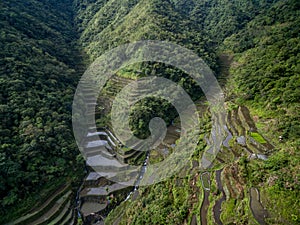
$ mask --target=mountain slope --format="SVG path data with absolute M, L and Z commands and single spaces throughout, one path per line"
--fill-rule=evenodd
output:
M 195 12 L 193 20 L 199 22 L 198 27 L 202 27 L 209 38 L 215 37 L 214 44 L 218 53 L 227 54 L 234 59 L 230 67 L 228 81 L 226 85 L 228 99 L 234 99 L 227 103 L 235 107 L 246 105 L 250 108 L 251 114 L 256 121 L 260 133 L 277 145 L 271 153 L 268 161 L 251 161 L 242 157 L 238 164 L 227 162 L 225 167 L 234 168 L 238 171 L 239 180 L 236 185 L 240 185 L 244 191 L 241 195 L 248 195 L 248 190 L 253 187 L 260 187 L 264 204 L 270 211 L 270 218 L 266 219 L 272 224 L 296 224 L 299 220 L 299 200 L 299 167 L 299 117 L 297 112 L 299 108 L 299 59 L 299 3 L 292 1 L 242 1 L 237 2 L 221 1 L 193 1 L 176 1 L 177 7 L 171 7 L 180 14 Z M 190 180 L 194 178 L 192 174 L 186 176 L 182 187 L 175 186 L 176 178 L 148 188 L 141 188 L 141 195 L 137 200 L 124 204 L 110 215 L 110 223 L 116 215 L 123 215 L 120 224 L 124 224 L 129 221 L 136 224 L 181 224 L 192 220 L 191 215 L 186 211 L 191 210 L 189 198 L 195 194 L 191 189 Z M 241 200 L 233 198 L 228 199 L 222 209 L 221 219 L 226 223 L 255 223 L 248 205 L 250 200 L 246 197 Z M 237 212 L 238 217 L 232 218 L 233 211 Z M 200 211 L 193 211 L 198 217 Z M 209 212 L 212 217 L 212 205 Z M 142 212 L 138 211 L 140 207 L 144 208 Z M 181 202 L 175 209 L 176 202 Z M 199 10 L 206 14 L 199 14 Z M 228 175 L 235 177 L 235 173 Z M 233 182 L 231 177 L 228 182 Z M 243 149 L 238 146 L 234 148 Z
M 199 28 L 205 30 L 209 35 L 212 40 L 217 44 L 221 44 L 224 39 L 229 36 L 237 32 L 241 29 L 245 27 L 247 23 L 253 19 L 256 15 L 264 13 L 270 7 L 280 0 L 273 0 L 269 1 L 263 0 L 252 0 L 248 1 L 232 0 L 172 0 L 176 8 L 180 11 L 186 13 L 190 16 L 191 20 L 195 21 L 199 26 Z
M 213 65 L 215 59 L 211 50 L 209 51 L 211 47 L 209 41 L 202 31 L 198 29 L 197 24 L 189 20 L 187 16 L 176 11 L 173 5 L 170 1 L 158 1 L 154 0 L 148 1 L 143 0 L 137 1 L 129 1 L 125 0 L 119 1 L 111 0 L 106 2 L 98 11 L 93 14 L 92 13 L 96 5 L 104 3 L 100 0 L 92 3 L 87 7 L 80 5 L 78 6 L 79 10 L 77 16 L 77 23 L 80 28 L 81 36 L 80 41 L 89 55 L 94 59 L 105 51 L 121 44 L 142 40 L 167 40 L 182 44 L 198 52 L 209 63 Z M 89 17 L 84 15 L 94 15 Z
M 299 41 L 300 7 L 297 0 L 125 0 L 30 0 L 26 1 L 13 0 L 0 2 L 0 90 L 1 133 L 0 142 L 0 224 L 21 217 L 29 209 L 35 212 L 50 193 L 54 193 L 57 187 L 82 177 L 83 169 L 71 129 L 71 104 L 76 85 L 85 66 L 106 51 L 122 44 L 142 40 L 165 40 L 177 43 L 194 51 L 221 77 L 226 96 L 228 139 L 225 140 L 213 167 L 206 172 L 199 171 L 199 162 L 211 139 L 210 113 L 198 87 L 183 72 L 169 66 L 153 62 L 136 65 L 121 71 L 116 75 L 134 78 L 153 74 L 171 79 L 182 85 L 197 103 L 200 114 L 201 132 L 198 145 L 189 163 L 181 173 L 161 183 L 147 187 L 140 187 L 139 192 L 112 211 L 105 222 L 112 223 L 117 221 L 121 224 L 214 224 L 257 224 L 257 222 L 275 224 L 296 224 L 300 223 L 299 146 Z M 175 119 L 176 113 L 164 102 L 152 102 L 147 99 L 135 105 L 133 124 L 141 120 L 142 125 L 133 126 L 135 133 L 147 134 L 148 121 L 144 121 L 143 109 L 147 109 L 147 117 L 156 114 L 166 116 L 169 123 Z M 163 158 L 157 150 L 149 160 L 154 163 Z M 63 211 L 57 219 L 62 221 L 67 213 Z M 52 196 L 51 204 L 56 204 L 57 199 Z M 106 123 L 106 118 L 98 118 L 102 123 Z M 69 199 L 62 203 L 69 207 Z M 66 219 L 73 216 L 70 210 Z M 258 211 L 253 210 L 256 203 Z M 116 78 L 115 83 L 123 80 Z M 112 86 L 110 90 L 119 90 Z M 162 113 L 165 108 L 169 113 Z
M 1 120 L 0 129 L 1 133 L 0 146 L 1 174 L 0 178 L 1 202 L 0 209 L 2 222 L 17 215 L 33 203 L 37 203 L 39 196 L 34 193 L 39 193 L 46 186 L 55 188 L 75 169 L 76 163 L 75 159 L 78 154 L 71 130 L 71 104 L 75 86 L 78 79 L 78 72 L 81 60 L 74 44 L 76 34 L 72 22 L 73 15 L 70 1 L 23 1 L 13 0 L 11 1 L 1 1 L 0 24 L 1 29 L 0 40 L 0 86 L 1 92 L 0 96 Z
M 223 48 L 235 55 L 230 71 L 231 75 L 228 80 L 229 94 L 239 105 L 248 105 L 256 119 L 261 131 L 278 147 L 266 163 L 259 163 L 254 166 L 248 163 L 247 179 L 264 190 L 270 212 L 274 217 L 270 220 L 270 224 L 296 224 L 299 220 L 299 192 L 300 188 L 299 181 L 299 161 L 300 157 L 299 153 L 300 119 L 299 115 L 300 103 L 300 63 L 299 59 L 300 39 L 300 20 L 300 5 L 298 1 L 291 0 L 279 2 L 262 15 L 258 16 L 247 25 L 245 29 L 225 40 Z

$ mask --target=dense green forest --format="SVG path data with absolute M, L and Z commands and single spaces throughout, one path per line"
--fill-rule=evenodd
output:
M 0 209 L 2 222 L 17 215 L 37 202 L 42 189 L 51 190 L 64 183 L 67 177 L 70 181 L 76 178 L 76 170 L 82 166 L 76 160 L 78 153 L 71 129 L 71 109 L 73 96 L 82 66 L 81 59 L 76 46 L 77 35 L 73 23 L 73 14 L 71 1 L 23 1 L 14 0 L 10 1 L 1 1 L 0 6 L 1 10 L 0 15 L 1 32 L 0 37 L 0 58 L 1 70 L 0 85 L 1 89 L 0 98 L 1 118 L 0 161 L 0 181 L 1 199 Z
M 0 139 L 0 224 L 18 218 L 58 187 L 67 182 L 71 183 L 83 179 L 84 166 L 72 134 L 71 116 L 73 95 L 80 77 L 89 64 L 106 51 L 122 44 L 142 40 L 165 40 L 179 44 L 197 53 L 212 69 L 218 78 L 225 93 L 227 110 L 231 114 L 241 106 L 248 106 L 258 132 L 247 131 L 245 135 L 249 135 L 262 144 L 268 142 L 275 146 L 268 154 L 268 160 L 250 160 L 244 155 L 230 159 L 225 149 L 221 155 L 223 164 L 216 164 L 209 172 L 221 169 L 225 172 L 221 181 L 229 186 L 235 182 L 242 187 L 241 196 L 228 195 L 222 206 L 221 221 L 225 224 L 256 224 L 249 207 L 248 190 L 253 187 L 259 188 L 262 196 L 262 201 L 269 212 L 267 224 L 300 224 L 300 218 L 300 176 L 300 121 L 299 111 L 300 107 L 300 2 L 296 0 L 92 0 L 29 0 L 25 2 L 20 0 L 0 1 L 0 89 L 1 134 Z M 206 145 L 204 141 L 200 141 L 185 171 L 161 183 L 147 187 L 140 187 L 138 199 L 125 201 L 108 215 L 107 223 L 112 224 L 117 220 L 122 224 L 194 224 L 195 219 L 201 220 L 201 203 L 204 198 L 199 172 L 194 165 L 201 157 Z M 118 76 L 135 79 L 141 76 L 153 75 L 162 76 L 178 83 L 189 93 L 202 111 L 200 139 L 203 140 L 210 131 L 210 115 L 200 89 L 184 72 L 170 66 L 154 62 L 146 62 L 119 71 Z M 131 114 L 131 123 L 134 133 L 143 138 L 148 137 L 148 121 L 155 116 L 161 116 L 169 126 L 178 115 L 170 104 L 160 99 L 148 98 L 135 105 Z M 210 202 L 217 201 L 221 193 L 216 184 L 212 183 L 212 193 L 209 198 Z M 212 213 L 214 206 L 209 206 L 207 224 L 214 224 Z M 241 147 L 230 141 L 230 146 L 240 152 Z M 237 174 L 231 174 L 231 168 L 238 170 Z

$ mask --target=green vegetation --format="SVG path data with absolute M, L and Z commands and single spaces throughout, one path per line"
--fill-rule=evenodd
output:
M 151 187 L 143 188 L 141 187 L 139 191 L 140 195 L 137 200 L 128 202 L 125 207 L 121 204 L 117 209 L 117 211 L 123 211 L 124 214 L 121 220 L 120 224 L 126 224 L 129 222 L 133 224 L 179 224 L 187 216 L 189 207 L 188 205 L 187 198 L 189 193 L 189 189 L 185 182 L 185 178 L 179 181 L 183 184 L 180 186 L 176 185 L 176 180 L 170 180 L 167 182 L 163 182 Z
M 298 54 L 299 44 L 299 3 L 295 1 L 230 1 L 224 0 L 196 1 L 146 1 L 115 1 L 88 3 L 86 8 L 79 4 L 79 18 L 86 18 L 85 22 L 81 23 L 82 34 L 80 40 L 92 60 L 107 49 L 125 43 L 143 39 L 167 40 L 176 42 L 198 53 L 216 72 L 220 73 L 215 54 L 230 53 L 234 58 L 230 68 L 230 74 L 225 85 L 228 97 L 234 99 L 234 103 L 229 103 L 229 109 L 234 110 L 240 105 L 247 105 L 252 115 L 257 117 L 259 132 L 247 131 L 236 122 L 237 132 L 241 135 L 246 132 L 259 144 L 266 144 L 266 138 L 274 143 L 277 147 L 267 161 L 252 161 L 244 160 L 239 166 L 240 173 L 247 181 L 244 188 L 255 186 L 263 186 L 268 200 L 266 204 L 272 213 L 273 220 L 278 222 L 281 214 L 286 215 L 283 222 L 293 224 L 296 216 L 289 218 L 284 212 L 287 208 L 280 204 L 280 196 L 287 195 L 296 198 L 299 194 L 299 188 L 297 184 L 299 168 L 296 164 L 299 160 L 296 141 L 299 134 L 298 98 L 299 82 Z M 146 223 L 167 224 L 183 223 L 185 219 L 180 213 L 170 213 L 175 201 L 159 188 L 173 182 L 169 180 L 164 183 L 147 188 L 148 192 L 143 193 L 139 199 L 129 204 L 123 211 L 122 222 L 129 221 L 138 224 Z M 181 72 L 162 64 L 154 63 L 145 63 L 140 65 L 120 71 L 118 75 L 130 78 L 154 74 L 168 78 L 182 85 L 194 99 L 199 99 L 201 91 Z M 148 122 L 152 117 L 157 115 L 162 116 L 167 122 L 173 119 L 174 114 L 164 113 L 170 106 L 160 107 L 161 102 L 145 99 L 134 106 L 132 113 L 132 127 L 136 134 L 145 137 L 149 135 Z M 233 222 L 231 218 L 232 211 L 238 209 L 241 217 L 237 221 L 241 223 L 253 222 L 247 197 L 242 200 L 231 199 L 222 205 L 224 212 L 221 217 L 228 223 Z M 280 185 L 275 185 L 277 192 L 271 192 L 268 181 L 273 177 L 279 177 Z M 293 205 L 293 216 L 298 214 L 299 202 L 285 197 L 287 204 Z M 235 139 L 230 144 L 235 154 L 242 155 L 243 149 L 235 144 Z M 283 159 L 278 162 L 271 160 L 280 152 L 285 152 Z M 195 157 L 200 155 L 204 148 L 201 141 L 195 152 Z M 229 164 L 234 158 L 229 150 L 230 157 L 221 157 Z M 152 153 L 152 163 L 161 160 L 156 153 Z M 97 13 L 92 13 L 92 6 L 102 4 Z M 189 195 L 180 193 L 181 198 L 188 201 Z M 279 136 L 283 136 L 285 141 L 281 144 L 277 141 Z M 151 201 L 145 201 L 156 192 L 156 197 L 152 197 Z M 143 211 L 137 210 L 143 205 Z M 291 190 L 286 190 L 288 184 Z M 166 218 L 173 218 L 166 222 Z M 199 219 L 199 210 L 196 215 Z M 117 19 L 119 15 L 123 19 Z M 272 170 L 273 166 L 277 169 Z
M 194 14 L 194 20 L 201 26 L 210 38 L 216 37 L 214 45 L 218 52 L 230 52 L 234 57 L 234 61 L 231 65 L 228 81 L 228 95 L 238 97 L 230 107 L 235 108 L 240 104 L 248 106 L 253 116 L 258 116 L 259 132 L 250 132 L 250 136 L 260 144 L 266 144 L 267 140 L 263 136 L 276 143 L 278 148 L 273 151 L 272 155 L 266 162 L 260 161 L 250 161 L 246 160 L 239 166 L 244 177 L 247 181 L 245 187 L 258 186 L 263 185 L 262 191 L 266 191 L 266 205 L 272 213 L 271 223 L 277 223 L 294 224 L 298 219 L 299 202 L 295 199 L 299 199 L 299 189 L 298 180 L 299 168 L 296 164 L 299 160 L 299 153 L 296 140 L 299 135 L 299 106 L 298 102 L 299 96 L 299 70 L 298 66 L 299 50 L 299 9 L 299 3 L 295 1 L 268 1 L 241 1 L 237 2 L 219 1 L 193 1 L 192 5 L 186 1 L 176 1 L 175 10 L 180 13 L 184 4 L 186 13 Z M 240 223 L 253 222 L 253 217 L 250 217 L 249 201 L 246 197 L 243 201 L 232 199 L 224 203 L 222 217 L 228 223 L 233 222 L 230 215 L 237 209 L 241 210 L 241 218 L 237 218 Z M 292 216 L 287 215 L 288 204 L 293 205 Z M 278 136 L 283 136 L 285 142 L 279 143 Z M 276 184 L 270 186 L 269 180 L 276 179 Z M 235 151 L 241 155 L 240 147 L 235 146 Z M 238 132 L 243 133 L 244 128 L 237 126 Z M 123 217 L 132 219 L 132 212 Z M 283 205 L 279 199 L 286 195 Z M 204 23 L 199 22 L 200 18 Z M 202 14 L 196 13 L 201 11 Z
M 277 148 L 266 162 L 247 162 L 245 176 L 249 183 L 255 186 L 261 186 L 265 195 L 265 203 L 272 216 L 269 220 L 269 224 L 294 224 L 299 223 L 299 209 L 299 194 L 300 189 L 299 182 L 299 136 L 300 132 L 299 103 L 300 92 L 299 67 L 299 35 L 300 31 L 299 20 L 299 1 L 288 0 L 290 1 L 280 1 L 261 15 L 256 16 L 245 28 L 225 40 L 222 49 L 234 53 L 234 61 L 230 69 L 231 76 L 227 82 L 233 87 L 232 94 L 238 96 L 237 102 L 248 106 L 253 115 L 258 118 L 259 130 L 270 140 L 276 144 Z M 251 136 L 258 142 L 264 144 L 265 140 L 260 134 L 252 132 Z
M 224 210 L 222 213 L 222 221 L 228 221 L 233 222 L 235 219 L 236 218 L 235 203 L 236 200 L 234 199 L 229 199 L 231 200 L 227 201 L 223 204 Z
M 255 132 L 251 132 L 251 134 L 250 134 L 253 139 L 259 143 L 262 144 L 268 143 L 266 141 L 259 133 Z
M 300 88 L 300 37 L 300 4 L 298 0 L 149 0 L 39 0 L 12 0 L 0 2 L 0 23 L 0 110 L 1 116 L 0 133 L 0 224 L 22 216 L 31 208 L 37 208 L 65 179 L 69 184 L 82 177 L 83 163 L 72 134 L 71 123 L 72 100 L 79 77 L 89 63 L 109 49 L 127 43 L 142 40 L 166 40 L 182 45 L 198 54 L 221 77 L 226 96 L 228 110 L 231 116 L 236 113 L 240 105 L 247 106 L 258 130 L 249 130 L 237 120 L 230 121 L 230 129 L 236 129 L 228 148 L 224 146 L 217 162 L 211 170 L 225 168 L 236 169 L 236 174 L 228 172 L 222 181 L 230 198 L 223 202 L 221 218 L 224 223 L 253 224 L 254 219 L 251 215 L 247 190 L 258 186 L 263 196 L 263 203 L 271 214 L 268 224 L 300 224 L 299 200 L 300 186 L 299 182 L 300 160 L 299 150 L 300 122 L 299 110 Z M 150 187 L 140 187 L 138 199 L 123 203 L 109 215 L 108 221 L 121 220 L 121 224 L 177 224 L 190 223 L 194 214 L 199 222 L 201 203 L 203 199 L 200 175 L 197 166 L 188 165 L 182 174 Z M 146 62 L 132 65 L 117 72 L 117 76 L 134 80 L 140 77 L 154 75 L 167 78 L 181 85 L 196 102 L 202 95 L 201 90 L 187 74 L 171 66 L 155 62 Z M 156 116 L 163 118 L 168 126 L 179 116 L 171 104 L 161 99 L 146 98 L 133 105 L 131 112 L 131 126 L 134 134 L 145 139 L 150 133 L 148 129 L 149 121 Z M 244 153 L 246 149 L 237 143 L 237 136 L 243 135 L 262 146 L 272 143 L 275 147 L 266 152 L 268 160 L 250 160 Z M 211 127 L 209 120 L 209 112 L 205 111 L 201 121 L 201 139 L 192 157 L 191 164 L 197 164 L 207 146 L 202 140 L 208 138 Z M 98 109 L 96 120 L 99 127 L 110 125 L 109 105 L 102 104 Z M 107 83 L 103 92 L 106 98 L 113 98 L 122 87 L 117 85 L 119 79 Z M 211 183 L 213 195 L 208 196 L 212 203 L 220 197 L 215 183 Z M 163 159 L 157 152 L 153 152 L 149 162 L 154 163 Z M 221 60 L 223 55 L 230 55 L 232 62 Z M 212 204 L 207 215 L 212 215 Z M 220 67 L 226 67 L 226 75 Z M 248 146 L 251 151 L 256 146 Z
M 135 135 L 141 138 L 147 138 L 150 134 L 149 128 L 148 127 L 149 123 L 152 118 L 157 117 L 161 118 L 166 122 L 167 126 L 171 125 L 172 120 L 178 116 L 177 112 L 171 104 L 165 100 L 160 99 L 148 98 L 144 98 L 144 99 L 140 101 L 134 105 L 131 110 L 130 120 L 130 124 Z
M 82 173 L 82 165 L 77 162 L 76 158 L 79 153 L 73 138 L 71 127 L 71 110 L 72 98 L 78 78 L 81 62 L 80 55 L 76 49 L 76 33 L 72 24 L 73 15 L 70 1 L 39 1 L 33 0 L 25 1 L 14 0 L 10 1 L 1 1 L 0 22 L 1 26 L 0 37 L 0 105 L 1 119 L 0 130 L 1 134 L 0 139 L 0 223 L 7 222 L 19 216 L 31 207 L 44 199 L 40 195 L 49 194 L 57 187 L 57 180 L 71 176 L 70 182 Z
M 178 12 L 173 4 L 169 1 L 147 0 L 135 1 L 124 0 L 120 1 L 93 1 L 89 2 L 77 1 L 76 6 L 77 15 L 76 18 L 77 25 L 81 34 L 79 41 L 92 60 L 101 55 L 104 51 L 123 44 L 141 40 L 166 40 L 177 43 L 191 49 L 199 54 L 212 68 L 216 68 L 216 56 L 207 37 L 199 28 L 196 21 L 191 21 L 188 16 Z M 119 71 L 117 75 L 127 78 L 134 79 L 138 77 L 153 75 L 165 77 L 178 83 L 185 88 L 190 95 L 196 100 L 201 94 L 201 89 L 195 85 L 194 81 L 181 71 L 168 65 L 155 62 L 146 62 L 130 66 Z M 147 99 L 137 103 L 132 111 L 132 119 L 131 123 L 134 134 L 142 138 L 149 136 L 148 123 L 154 116 L 163 116 L 168 126 L 175 117 L 176 111 L 166 102 L 161 100 Z

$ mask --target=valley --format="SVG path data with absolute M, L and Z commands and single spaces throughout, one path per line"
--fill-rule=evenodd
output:
M 62 225 L 89 224 L 189 224 L 216 225 L 229 224 L 280 224 L 295 225 L 300 223 L 300 176 L 300 121 L 299 113 L 300 85 L 300 50 L 300 5 L 298 0 L 255 0 L 251 1 L 207 0 L 42 0 L 11 0 L 0 2 L 0 114 L 2 122 L 0 126 L 0 223 L 9 225 L 16 224 L 57 224 Z M 217 122 L 212 123 L 215 107 L 208 102 L 201 89 L 189 75 L 177 68 L 160 62 L 146 62 L 131 64 L 112 75 L 99 94 L 94 84 L 81 78 L 91 63 L 104 53 L 120 45 L 143 40 L 159 40 L 178 44 L 196 53 L 213 71 L 224 93 L 224 117 L 217 117 Z M 193 100 L 199 115 L 199 134 L 197 145 L 187 164 L 177 173 L 157 183 L 144 186 L 144 180 L 151 180 L 147 173 L 152 166 L 168 160 L 175 153 L 175 147 L 180 144 L 180 136 L 186 132 L 182 127 L 182 120 L 170 102 L 160 98 L 148 97 L 135 103 L 130 112 L 130 127 L 134 135 L 142 140 L 134 146 L 128 147 L 118 139 L 113 128 L 111 110 L 116 97 L 125 87 L 129 87 L 128 102 L 146 92 L 145 86 L 139 86 L 132 82 L 151 76 L 167 79 L 179 85 Z M 136 151 L 150 134 L 149 123 L 153 117 L 163 118 L 167 127 L 166 136 L 156 148 L 150 151 Z M 74 131 L 74 120 L 85 114 L 84 124 L 77 124 L 83 138 L 78 140 Z M 82 88 L 79 98 L 82 105 L 74 111 L 74 100 L 79 84 Z

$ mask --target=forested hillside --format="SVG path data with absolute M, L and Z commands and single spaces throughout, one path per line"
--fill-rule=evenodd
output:
M 199 163 L 211 140 L 210 111 L 200 89 L 187 74 L 171 66 L 153 62 L 142 63 L 120 70 L 104 90 L 105 97 L 114 98 L 121 86 L 139 77 L 154 75 L 171 79 L 183 87 L 196 103 L 200 115 L 201 132 L 198 145 L 186 168 L 181 173 L 155 185 L 140 188 L 133 198 L 110 207 L 105 223 L 112 224 L 286 224 L 296 225 L 300 223 L 300 149 L 300 119 L 299 115 L 300 105 L 300 4 L 297 0 L 61 0 L 12 0 L 0 2 L 0 110 L 1 116 L 0 133 L 0 223 L 15 220 L 37 206 L 61 186 L 83 179 L 84 167 L 72 133 L 71 115 L 73 95 L 80 77 L 89 64 L 106 51 L 120 45 L 141 40 L 164 40 L 176 43 L 197 53 L 212 69 L 219 80 L 225 93 L 226 125 L 228 135 L 212 167 L 204 171 L 199 171 Z M 146 98 L 133 107 L 131 115 L 131 125 L 135 134 L 143 138 L 149 136 L 148 123 L 155 116 L 161 116 L 169 125 L 178 122 L 177 114 L 170 104 L 160 99 Z M 105 109 L 96 118 L 101 128 L 110 126 L 109 110 Z M 165 158 L 158 150 L 150 154 L 149 163 L 155 163 Z M 98 102 L 106 103 L 103 99 L 99 96 Z M 85 224 L 92 224 L 84 218 Z
M 80 1 L 76 2 L 76 10 L 78 13 L 76 17 L 77 26 L 80 33 L 79 41 L 90 58 L 92 60 L 98 57 L 105 51 L 126 43 L 130 43 L 141 40 L 165 40 L 179 44 L 193 50 L 201 56 L 212 68 L 217 69 L 216 60 L 216 56 L 212 42 L 207 34 L 201 30 L 196 22 L 190 20 L 188 15 L 178 12 L 175 7 L 170 1 L 147 0 L 138 1 L 116 0 L 114 1 L 99 1 L 87 3 Z M 119 72 L 119 76 L 128 76 L 131 78 L 150 75 L 154 71 L 157 76 L 163 76 L 181 84 L 194 99 L 198 98 L 200 90 L 195 84 L 187 75 L 175 68 L 155 62 L 147 62 L 127 68 Z M 133 131 L 143 137 L 147 136 L 148 124 L 150 119 L 157 115 L 166 114 L 168 125 L 174 118 L 175 113 L 165 114 L 170 111 L 170 104 L 161 104 L 161 101 L 152 101 L 152 105 L 161 106 L 159 112 L 154 107 L 146 106 L 150 101 L 146 100 L 141 102 L 135 110 L 132 126 Z
M 25 209 L 38 203 L 42 189 L 47 189 L 47 193 L 65 182 L 68 177 L 72 180 L 72 176 L 77 169 L 82 170 L 76 161 L 78 151 L 72 135 L 71 118 L 71 110 L 73 95 L 82 67 L 76 44 L 77 35 L 73 25 L 72 1 L 37 1 L 33 0 L 27 1 L 12 0 L 0 2 L 0 24 L 1 29 L 0 40 L 0 86 L 1 90 L 0 97 L 1 120 L 0 129 L 1 134 L 0 145 L 0 174 L 1 223 L 20 214 Z
M 82 3 L 77 17 L 82 31 L 80 41 L 90 56 L 95 58 L 105 50 L 123 43 L 146 39 L 167 40 L 178 43 L 197 52 L 226 82 L 225 87 L 229 107 L 237 107 L 241 105 L 247 105 L 250 109 L 251 114 L 256 120 L 258 129 L 268 140 L 277 145 L 268 161 L 255 161 L 241 160 L 237 168 L 241 177 L 246 180 L 243 185 L 245 190 L 254 186 L 261 187 L 265 203 L 270 210 L 272 216 L 268 221 L 272 224 L 294 224 L 298 220 L 299 192 L 299 148 L 299 117 L 297 111 L 299 107 L 299 63 L 298 59 L 299 49 L 299 3 L 295 1 L 228 1 L 224 0 L 204 1 L 156 1 L 136 1 L 129 4 L 125 1 L 92 2 L 87 6 Z M 186 221 L 192 221 L 191 210 L 196 210 L 198 205 L 193 209 L 189 202 L 190 195 L 194 193 L 189 181 L 193 178 L 193 173 L 186 176 L 181 188 L 173 184 L 179 181 L 175 178 L 149 188 L 141 189 L 142 196 L 138 200 L 122 205 L 112 215 L 112 219 L 116 215 L 124 215 L 121 224 L 128 222 L 135 224 L 180 224 Z M 251 210 L 243 205 L 247 198 L 241 202 L 237 200 L 224 203 L 224 209 L 223 220 L 226 224 L 232 222 L 239 224 L 254 223 L 248 214 Z M 161 65 L 155 72 L 169 78 L 183 76 L 172 70 L 167 72 Z M 243 211 L 236 219 L 230 218 L 235 210 L 239 211 L 242 207 Z M 223 75 L 221 66 L 229 67 L 229 74 Z M 134 110 L 144 109 L 143 103 Z M 233 62 L 227 61 L 226 58 L 233 58 Z M 199 151 L 203 150 L 204 146 L 199 145 Z M 236 165 L 234 163 L 228 163 L 228 167 Z M 169 197 L 169 192 L 173 192 L 173 196 Z M 195 153 L 195 158 L 202 156 Z M 215 55 L 221 56 L 218 60 Z M 142 206 L 142 211 L 138 210 Z
M 300 30 L 300 5 L 299 1 L 290 0 L 277 3 L 263 14 L 258 16 L 247 24 L 245 28 L 225 40 L 222 48 L 235 56 L 230 69 L 230 75 L 228 82 L 229 95 L 238 105 L 246 105 L 251 109 L 252 115 L 258 118 L 257 125 L 261 130 L 277 147 L 266 163 L 251 164 L 246 162 L 247 179 L 254 184 L 263 187 L 268 198 L 268 205 L 272 214 L 279 215 L 277 219 L 271 220 L 271 224 L 297 224 L 299 220 L 299 192 L 300 188 L 299 177 L 300 172 L 299 162 L 300 156 L 299 147 L 300 127 L 299 104 L 300 94 L 300 50 L 300 40 L 299 36 Z
M 263 14 L 275 3 L 279 0 L 272 0 L 268 1 L 256 0 L 247 1 L 233 0 L 205 0 L 201 1 L 197 0 L 173 0 L 174 4 L 179 11 L 190 15 L 191 20 L 195 21 L 201 29 L 205 30 L 210 36 L 210 37 L 216 44 L 220 44 L 225 38 L 237 32 L 246 26 L 248 22 L 252 20 L 256 15 Z
M 126 0 L 118 1 L 99 1 L 88 3 L 80 1 L 76 4 L 77 17 L 76 21 L 81 32 L 80 41 L 89 55 L 94 59 L 106 50 L 117 46 L 121 44 L 128 43 L 140 40 L 166 40 L 181 44 L 192 49 L 205 58 L 208 63 L 212 66 L 215 59 L 214 53 L 211 49 L 211 42 L 203 30 L 199 29 L 197 22 L 190 20 L 188 15 L 177 12 L 174 5 L 169 1 L 158 1 L 154 0 L 146 1 L 130 1 Z M 97 6 L 100 9 L 97 11 Z

